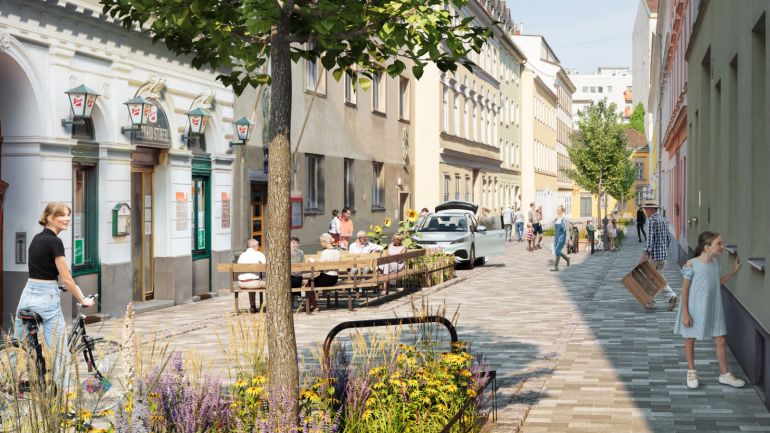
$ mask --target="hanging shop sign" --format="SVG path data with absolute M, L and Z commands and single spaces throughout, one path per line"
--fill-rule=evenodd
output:
M 124 202 L 120 202 L 113 207 L 112 214 L 112 236 L 126 236 L 130 234 L 131 220 L 131 209 L 129 204 Z
M 161 107 L 152 102 L 144 105 L 146 123 L 142 124 L 140 129 L 133 132 L 133 144 L 167 148 L 171 148 L 171 134 L 167 117 L 164 111 Z

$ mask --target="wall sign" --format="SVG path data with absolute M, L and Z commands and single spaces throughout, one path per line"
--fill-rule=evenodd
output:
M 231 201 L 228 192 L 222 192 L 221 195 L 222 200 L 221 213 L 221 228 L 231 228 Z
M 115 205 L 112 211 L 112 236 L 126 236 L 130 234 L 131 220 L 131 209 L 129 203 L 121 202 Z
M 175 195 L 176 197 L 176 206 L 175 225 L 176 231 L 186 232 L 189 230 L 188 225 L 188 221 L 189 217 L 187 196 L 186 196 L 185 192 L 177 191 Z
M 299 229 L 303 227 L 303 217 L 304 213 L 303 210 L 304 197 L 290 197 L 290 213 L 291 217 L 290 224 L 290 229 Z
M 205 239 L 205 235 L 206 233 L 204 228 L 199 228 L 198 231 L 197 235 L 198 239 L 197 238 L 198 244 L 197 242 L 198 249 L 204 249 L 206 244 Z
M 77 266 L 84 264 L 84 241 L 81 237 L 77 239 L 74 239 L 73 250 L 73 265 Z
M 150 101 L 151 105 L 145 106 L 148 111 L 146 118 L 148 122 L 142 126 L 140 130 L 132 132 L 133 136 L 133 144 L 158 147 L 167 148 L 171 148 L 171 133 L 166 115 L 161 107 Z

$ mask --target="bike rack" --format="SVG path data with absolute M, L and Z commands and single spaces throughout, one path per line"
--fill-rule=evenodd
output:
M 323 371 L 326 375 L 331 369 L 329 358 L 332 344 L 335 337 L 341 332 L 348 329 L 354 329 L 371 327 L 398 326 L 414 324 L 437 323 L 443 325 L 449 331 L 451 342 L 450 350 L 453 352 L 458 351 L 454 343 L 458 342 L 457 332 L 455 326 L 444 316 L 433 315 L 433 316 L 371 319 L 350 321 L 343 322 L 337 325 L 327 334 L 323 346 Z M 486 382 L 476 397 L 467 400 L 463 406 L 458 412 L 439 433 L 449 433 L 452 427 L 461 419 L 464 412 L 471 403 L 476 401 L 491 382 L 493 385 L 493 402 L 492 419 L 495 424 L 497 420 L 496 377 L 496 370 L 483 371 L 475 375 L 476 378 L 487 378 Z

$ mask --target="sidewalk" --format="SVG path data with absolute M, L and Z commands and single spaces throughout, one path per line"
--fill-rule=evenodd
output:
M 645 312 L 619 281 L 636 264 L 641 253 L 641 245 L 630 237 L 618 253 L 572 254 L 572 265 L 559 272 L 548 272 L 553 255 L 546 249 L 528 253 L 523 243 L 509 243 L 505 256 L 491 258 L 487 264 L 470 271 L 460 271 L 458 282 L 435 289 L 425 289 L 414 298 L 400 298 L 373 308 L 325 310 L 313 315 L 295 314 L 295 326 L 301 362 L 305 367 L 315 362 L 313 354 L 334 325 L 347 320 L 410 315 L 412 300 L 418 305 L 424 300 L 433 307 L 444 305 L 449 315 L 459 308 L 457 328 L 460 340 L 471 342 L 473 351 L 485 353 L 490 368 L 498 371 L 498 421 L 494 432 L 683 432 L 711 432 L 770 431 L 770 417 L 753 388 L 733 389 L 716 383 L 718 368 L 711 341 L 697 346 L 696 353 L 702 386 L 695 391 L 685 388 L 686 367 L 682 352 L 682 339 L 672 334 L 675 313 L 662 309 L 652 313 Z M 144 339 L 169 338 L 173 349 L 200 353 L 212 366 L 212 372 L 226 379 L 217 331 L 222 333 L 224 320 L 232 310 L 232 295 L 137 315 L 136 330 Z M 678 293 L 682 279 L 674 262 L 669 262 L 664 274 Z M 107 335 L 120 327 L 120 320 L 109 320 L 100 332 Z M 731 369 L 744 376 L 731 357 Z

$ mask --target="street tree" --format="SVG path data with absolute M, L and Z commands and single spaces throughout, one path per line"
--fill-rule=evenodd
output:
M 638 103 L 635 107 L 633 112 L 630 118 L 629 126 L 645 135 L 645 109 L 643 103 Z
M 239 94 L 249 87 L 270 86 L 271 99 L 268 132 L 270 162 L 266 235 L 267 267 L 267 322 L 270 388 L 285 393 L 285 404 L 271 411 L 272 420 L 297 418 L 298 385 L 297 351 L 290 297 L 289 213 L 290 175 L 290 148 L 292 77 L 291 64 L 302 59 L 319 63 L 338 80 L 346 73 L 357 80 L 365 91 L 375 74 L 401 75 L 409 67 L 417 80 L 431 63 L 444 72 L 456 70 L 458 66 L 473 67 L 467 56 L 472 49 L 478 53 L 491 31 L 472 24 L 473 18 L 461 16 L 457 13 L 469 0 L 101 0 L 104 12 L 128 29 L 148 31 L 154 42 L 162 42 L 175 54 L 188 57 L 194 67 L 221 71 L 218 79 Z
M 572 136 L 572 145 L 566 149 L 574 168 L 562 170 L 582 188 L 600 197 L 607 193 L 620 200 L 626 197 L 633 183 L 633 166 L 630 159 L 631 151 L 628 147 L 622 119 L 614 103 L 609 103 L 605 99 L 593 101 L 578 112 L 577 130 Z M 601 218 L 600 200 L 597 200 L 597 213 Z M 605 217 L 607 212 L 605 200 Z

